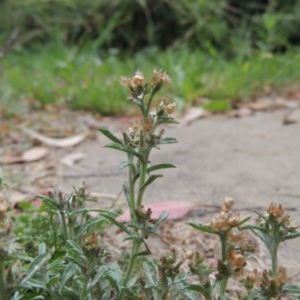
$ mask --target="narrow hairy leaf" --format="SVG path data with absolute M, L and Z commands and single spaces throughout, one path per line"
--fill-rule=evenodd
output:
M 157 268 L 156 264 L 151 261 L 148 260 L 143 263 L 143 267 L 144 267 L 145 274 L 149 282 L 148 285 L 150 284 L 151 287 L 155 287 L 157 284 Z
M 102 216 L 108 220 L 112 223 L 119 227 L 122 231 L 126 232 L 127 234 L 131 236 L 132 234 L 132 233 L 128 228 L 127 226 L 123 224 L 118 221 L 113 217 L 110 215 L 106 213 L 102 213 L 101 216 Z
M 177 140 L 175 138 L 169 137 L 164 137 L 166 138 L 161 138 L 157 144 L 161 144 L 160 145 L 164 144 L 168 144 L 177 143 Z
M 82 234 L 88 230 L 89 228 L 90 227 L 94 225 L 98 224 L 104 221 L 104 219 L 99 217 L 95 217 L 90 219 L 80 228 L 80 229 L 77 233 L 75 237 L 75 239 L 76 239 L 80 238 Z
M 101 129 L 98 129 L 102 134 L 115 143 L 119 144 L 123 144 L 123 142 L 109 131 L 109 130 L 103 128 L 99 128 Z
M 61 284 L 59 288 L 59 294 L 62 294 L 62 292 L 67 282 L 75 275 L 78 270 L 76 265 L 73 263 L 69 263 L 66 268 L 62 276 L 62 279 Z
M 285 284 L 282 288 L 282 292 L 286 295 L 294 296 L 299 297 L 300 297 L 300 288 L 297 286 L 293 284 L 287 284 L 289 283 Z
M 157 175 L 151 175 L 147 180 L 142 186 L 140 189 L 143 190 L 152 183 L 158 178 L 163 177 L 163 175 L 159 175 L 159 174 Z
M 144 160 L 142 156 L 136 151 L 132 148 L 126 145 L 122 144 L 114 143 L 112 143 L 107 145 L 104 147 L 110 148 L 121 151 L 125 152 L 129 154 L 131 154 L 137 157 L 143 161 Z
M 81 247 L 73 240 L 67 240 L 67 243 L 71 248 L 73 250 L 79 254 L 82 255 L 83 253 L 83 251 Z
M 213 234 L 218 234 L 219 236 L 219 232 L 207 226 L 200 224 L 189 223 L 187 224 L 194 228 L 200 231 Z
M 147 168 L 147 172 L 150 173 L 150 172 L 155 171 L 160 169 L 175 168 L 176 168 L 176 166 L 172 164 L 166 163 L 161 163 L 163 164 L 158 164 L 151 166 Z
M 50 259 L 50 254 L 46 253 L 43 253 L 41 254 L 35 258 L 31 265 L 31 266 L 27 272 L 26 271 L 26 276 L 22 279 L 21 284 L 22 284 L 29 280 L 35 274 L 48 259 Z

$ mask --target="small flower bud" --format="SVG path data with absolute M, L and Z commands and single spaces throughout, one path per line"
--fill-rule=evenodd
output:
M 149 132 L 151 132 L 153 128 L 153 120 L 150 118 L 146 118 L 145 120 L 144 118 L 143 127 L 144 131 Z
M 155 69 L 152 74 L 151 81 L 151 86 L 154 87 L 158 85 L 161 81 L 164 84 L 168 84 L 171 80 L 167 73 L 166 72 L 161 70 L 157 70 Z
M 171 103 L 167 105 L 166 108 L 165 107 L 167 113 L 169 114 L 173 114 L 175 112 L 177 105 L 176 103 Z
M 146 81 L 143 75 L 140 71 L 137 71 L 134 76 L 131 82 L 133 87 L 136 88 L 136 87 L 140 87 L 144 88 L 146 84 Z

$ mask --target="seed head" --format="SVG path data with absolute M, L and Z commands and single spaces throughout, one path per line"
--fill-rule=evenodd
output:
M 231 209 L 232 207 L 234 202 L 233 199 L 229 197 L 225 197 L 224 204 L 223 202 L 222 210 L 223 212 L 228 213 Z
M 137 71 L 131 81 L 131 83 L 134 89 L 135 88 L 140 87 L 144 88 L 146 85 L 146 81 L 143 75 L 140 71 Z
M 151 132 L 153 128 L 153 122 L 152 118 L 148 118 L 150 117 L 146 118 L 145 118 L 143 122 L 143 130 L 147 132 Z
M 272 202 L 268 208 L 267 207 L 267 212 L 268 214 L 273 216 L 277 219 L 279 219 L 283 216 L 285 212 L 281 204 L 277 204 Z
M 177 105 L 176 103 L 171 103 L 167 105 L 165 109 L 168 115 L 169 114 L 173 114 L 175 112 Z
M 121 85 L 127 88 L 131 89 L 132 87 L 132 83 L 130 78 L 122 76 L 119 81 Z
M 154 69 L 152 74 L 151 81 L 151 86 L 154 87 L 161 82 L 164 84 L 168 84 L 171 80 L 169 76 L 165 71 L 159 70 Z

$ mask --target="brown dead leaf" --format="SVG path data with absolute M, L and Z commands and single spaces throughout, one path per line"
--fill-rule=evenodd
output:
M 236 117 L 237 118 L 249 116 L 253 114 L 253 112 L 250 108 L 246 107 L 241 107 L 237 109 L 232 111 L 230 114 L 232 117 Z
M 26 133 L 32 138 L 37 140 L 49 146 L 61 148 L 71 147 L 76 145 L 80 143 L 87 137 L 87 133 L 66 138 L 51 138 L 36 132 L 30 129 L 25 127 L 21 127 L 22 130 Z
M 185 125 L 183 126 L 188 125 L 203 117 L 207 116 L 208 113 L 202 108 L 200 107 L 191 107 L 187 109 L 182 118 L 179 119 L 180 124 Z
M 256 102 L 251 102 L 247 103 L 247 107 L 254 111 L 264 111 L 270 109 L 271 105 L 271 103 L 269 102 L 258 101 Z

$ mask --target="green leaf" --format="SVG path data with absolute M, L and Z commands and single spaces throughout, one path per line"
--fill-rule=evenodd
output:
M 43 202 L 50 207 L 56 211 L 58 208 L 58 203 L 59 205 L 58 201 L 55 200 L 45 196 L 41 195 L 37 197 L 41 199 L 42 199 Z
M 128 146 L 123 144 L 112 143 L 107 145 L 104 147 L 110 148 L 121 151 L 125 152 L 129 154 L 131 154 L 139 158 L 140 160 L 144 161 L 144 160 L 141 154 L 140 154 L 132 148 Z
M 157 286 L 157 272 L 158 272 L 156 264 L 153 262 L 148 260 L 143 263 L 144 271 L 145 269 L 145 274 L 149 282 L 150 283 L 150 287 L 154 287 Z M 147 284 L 148 285 L 149 287 L 149 284 Z
M 290 295 L 300 297 L 300 288 L 297 286 L 293 284 L 285 284 L 282 288 L 282 292 L 287 295 Z
M 268 221 L 268 220 L 265 215 L 261 212 L 256 210 L 254 210 L 254 214 L 255 213 L 266 221 Z
M 203 286 L 195 284 L 189 284 L 183 291 L 186 296 L 185 290 L 190 291 L 194 291 L 199 293 L 200 292 L 205 298 L 206 299 L 210 299 L 209 294 L 205 288 Z M 199 298 L 199 296 L 192 294 L 189 299 L 201 299 L 203 298 Z
M 71 247 L 71 249 L 78 253 L 80 255 L 84 254 L 83 253 L 83 250 L 82 249 L 79 245 L 78 243 L 77 243 L 73 240 L 67 240 L 67 244 Z
M 300 237 L 300 233 L 294 232 L 296 233 L 289 233 L 285 235 L 284 234 L 283 241 L 286 240 L 294 239 Z
M 98 130 L 109 139 L 115 143 L 119 144 L 123 144 L 123 142 L 109 131 L 109 130 L 102 128 L 98 129 Z
M 247 217 L 245 218 L 239 222 L 236 226 L 240 226 L 245 223 L 251 219 L 251 217 Z
M 176 168 L 176 166 L 172 164 L 166 163 L 161 163 L 163 164 L 158 164 L 151 166 L 147 168 L 147 172 L 150 173 L 150 172 L 155 171 L 160 169 L 175 168 Z
M 90 227 L 94 225 L 98 224 L 104 221 L 103 218 L 98 217 L 94 217 L 94 218 L 89 219 L 80 229 L 75 236 L 75 240 L 76 239 L 80 238 L 82 234 L 88 230 L 89 228 Z M 101 216 L 101 213 L 100 214 Z
M 29 280 L 41 267 L 49 258 L 50 260 L 50 254 L 46 253 L 41 253 L 43 254 L 38 255 L 33 261 L 30 268 L 29 269 L 26 273 L 26 276 L 22 279 L 21 284 L 22 284 Z
M 129 166 L 134 166 L 134 164 L 132 162 L 128 161 L 124 161 L 119 164 L 119 169 L 122 169 Z
M 175 138 L 169 137 L 164 137 L 166 138 L 161 138 L 158 142 L 157 144 L 160 145 L 164 144 L 168 144 L 177 143 L 177 140 Z
M 163 175 L 151 175 L 147 180 L 141 187 L 140 189 L 143 190 L 149 185 L 154 182 L 157 178 L 163 177 Z
M 108 269 L 104 276 L 105 276 L 105 278 L 109 280 L 113 287 L 120 291 L 122 286 L 122 281 L 123 275 L 122 271 L 118 265 L 116 264 L 110 264 L 108 267 Z
M 46 286 L 44 282 L 41 280 L 37 280 L 32 278 L 28 280 L 27 281 L 25 285 L 28 289 L 32 289 L 34 288 L 46 290 Z
M 66 284 L 79 270 L 77 266 L 73 263 L 69 263 L 66 268 L 65 271 L 62 276 L 62 280 L 61 284 L 59 288 L 59 294 L 62 294 L 62 292 Z
M 169 216 L 169 212 L 163 211 L 159 216 L 156 221 L 155 223 L 156 225 L 157 226 L 164 222 L 168 217 Z
M 132 235 L 133 233 L 129 230 L 127 226 L 122 223 L 118 222 L 115 218 L 110 215 L 106 213 L 101 213 L 101 217 L 102 216 L 108 220 L 112 223 L 119 227 L 122 231 L 126 232 L 128 235 Z
M 38 296 L 34 296 L 36 297 L 31 298 L 31 300 L 38 300 L 45 299 L 45 297 L 40 295 Z
M 104 274 L 106 274 L 109 270 L 109 266 L 105 265 L 102 266 L 101 265 L 97 272 L 95 276 L 91 282 L 90 282 L 88 286 L 89 288 L 94 286 L 103 276 L 104 278 Z
M 207 226 L 200 224 L 189 223 L 187 224 L 194 228 L 200 231 L 208 233 L 215 234 L 219 235 L 219 232 L 213 229 L 208 226 Z
M 145 250 L 146 251 L 137 252 L 139 253 L 135 254 L 135 257 L 142 256 L 149 256 L 151 253 L 149 251 Z

